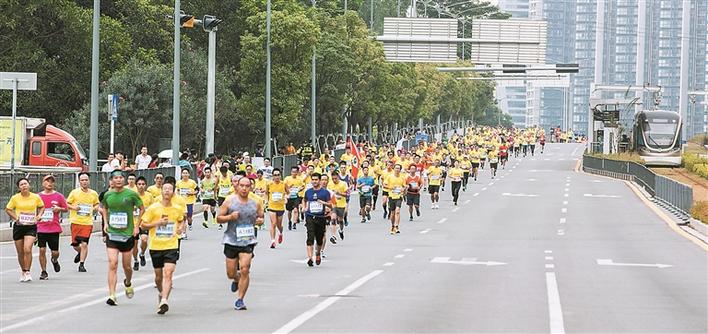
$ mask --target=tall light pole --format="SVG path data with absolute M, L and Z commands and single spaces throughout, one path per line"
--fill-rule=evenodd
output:
M 179 161 L 180 147 L 180 50 L 181 40 L 180 31 L 181 25 L 180 0 L 175 0 L 174 15 L 174 50 L 173 73 L 173 115 L 172 148 L 172 165 L 177 166 Z
M 223 21 L 206 14 L 201 22 L 204 31 L 205 31 L 209 34 L 208 51 L 208 71 L 207 94 L 206 132 L 206 141 L 205 145 L 206 153 L 214 153 L 214 147 L 215 115 L 215 93 L 216 51 L 216 39 L 218 28 L 217 26 Z
M 266 19 L 266 33 L 267 37 L 266 46 L 267 61 L 266 72 L 266 87 L 265 124 L 265 157 L 270 159 L 272 155 L 272 151 L 271 144 L 272 140 L 271 136 L 271 44 L 270 40 L 271 26 L 271 1 L 267 0 L 266 7 L 267 14 Z
M 92 47 L 91 88 L 90 132 L 89 157 L 90 170 L 95 172 L 98 168 L 97 164 L 98 154 L 98 112 L 99 90 L 99 65 L 100 17 L 100 0 L 94 0 L 93 17 Z
M 313 45 L 313 52 L 311 64 L 312 68 L 311 70 L 312 74 L 311 83 L 311 144 L 315 149 L 316 145 L 316 45 Z M 313 8 L 316 8 L 316 0 L 311 0 Z

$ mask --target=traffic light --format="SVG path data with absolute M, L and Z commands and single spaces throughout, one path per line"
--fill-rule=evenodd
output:
M 180 15 L 180 24 L 182 28 L 192 28 L 194 27 L 195 19 L 193 15 L 189 15 L 182 13 Z
M 218 19 L 214 16 L 210 15 L 205 15 L 203 18 L 202 23 L 204 31 L 208 32 L 214 30 L 219 24 L 223 22 L 222 20 Z

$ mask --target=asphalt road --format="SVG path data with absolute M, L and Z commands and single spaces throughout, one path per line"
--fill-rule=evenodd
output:
M 233 310 L 234 295 L 228 289 L 219 230 L 202 228 L 198 218 L 188 240 L 183 242 L 170 303 L 170 311 L 162 317 L 156 314 L 156 297 L 150 263 L 135 274 L 133 281 L 137 291 L 133 300 L 119 295 L 117 308 L 104 305 L 107 295 L 105 250 L 98 236 L 92 239 L 86 273 L 77 273 L 67 238 L 62 238 L 61 273 L 51 272 L 48 281 L 38 281 L 39 266 L 35 256 L 32 283 L 20 283 L 13 244 L 0 244 L 0 331 L 57 333 L 136 332 L 450 332 L 615 333 L 619 332 L 708 333 L 708 254 L 701 248 L 675 233 L 622 182 L 572 171 L 583 149 L 579 144 L 548 144 L 545 154 L 512 161 L 493 181 L 487 169 L 461 196 L 458 207 L 453 206 L 449 188 L 442 193 L 441 210 L 430 210 L 429 199 L 423 197 L 422 216 L 409 223 L 404 213 L 400 235 L 390 236 L 380 208 L 376 209 L 373 224 L 360 224 L 354 208 L 350 212 L 351 221 L 343 242 L 327 246 L 327 257 L 320 267 L 308 268 L 305 263 L 305 230 L 286 231 L 284 244 L 270 250 L 268 233 L 261 231 L 252 270 L 251 285 L 245 300 L 248 311 Z

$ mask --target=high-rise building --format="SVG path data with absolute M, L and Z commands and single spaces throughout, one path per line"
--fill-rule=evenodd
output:
M 596 4 L 595 0 L 575 0 L 576 4 L 575 23 L 575 32 L 574 45 L 568 45 L 568 47 L 573 49 L 575 61 L 579 66 L 579 72 L 573 76 L 572 92 L 572 130 L 577 133 L 587 134 L 589 97 L 591 93 L 590 88 L 594 78 L 595 44 L 595 38 Z

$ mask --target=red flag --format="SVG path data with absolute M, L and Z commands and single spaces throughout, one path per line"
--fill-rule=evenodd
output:
M 361 156 L 359 148 L 355 144 L 352 139 L 350 135 L 347 138 L 347 144 L 346 144 L 351 150 L 354 157 L 354 159 L 352 159 L 351 166 L 351 174 L 354 180 L 356 180 L 358 175 L 359 165 L 361 160 Z

